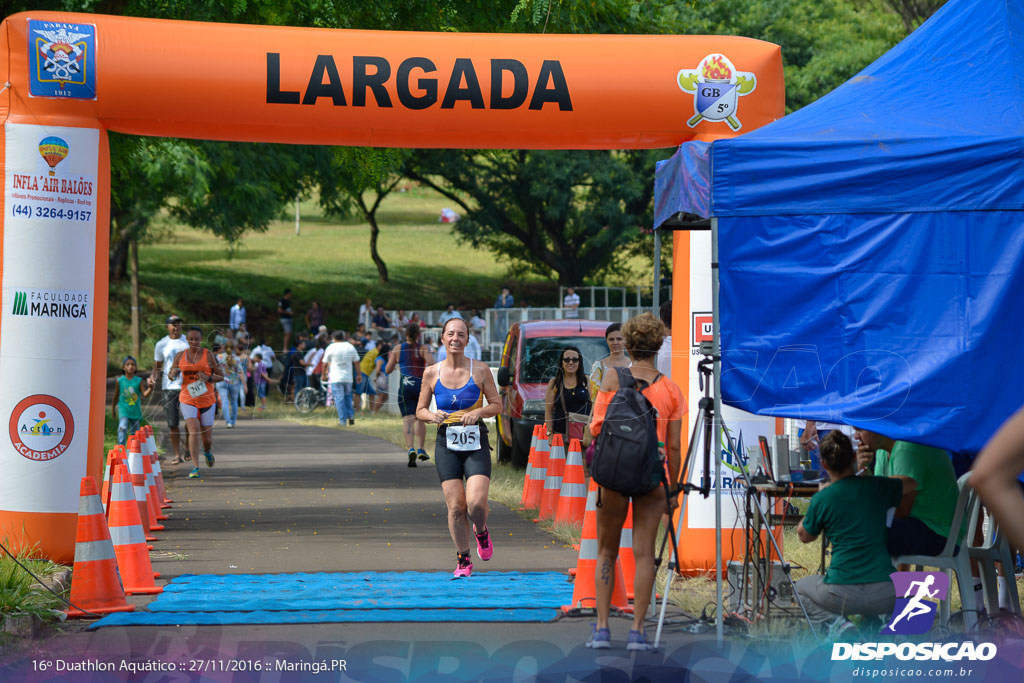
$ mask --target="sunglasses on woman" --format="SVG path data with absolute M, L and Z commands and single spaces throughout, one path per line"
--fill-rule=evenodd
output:
M 563 360 L 564 363 L 578 363 L 580 362 L 580 358 L 578 357 L 564 357 Z

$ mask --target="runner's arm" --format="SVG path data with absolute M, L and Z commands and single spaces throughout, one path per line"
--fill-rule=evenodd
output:
M 176 354 L 174 359 L 168 372 L 168 378 L 172 381 L 177 377 L 180 372 L 179 361 L 185 351 L 181 351 Z

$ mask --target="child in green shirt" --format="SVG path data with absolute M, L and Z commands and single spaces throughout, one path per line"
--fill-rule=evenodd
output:
M 112 412 L 114 419 L 118 421 L 117 443 L 121 445 L 125 444 L 128 435 L 137 431 L 140 427 L 142 415 L 141 408 L 141 398 L 149 396 L 152 392 L 153 388 L 151 384 L 142 382 L 141 377 L 136 376 L 137 366 L 136 359 L 128 355 L 122 362 L 123 375 L 117 378 L 113 399 Z

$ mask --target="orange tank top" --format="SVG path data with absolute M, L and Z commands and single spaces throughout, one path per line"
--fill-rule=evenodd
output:
M 209 376 L 213 374 L 207 350 L 203 349 L 197 361 L 193 363 L 188 362 L 189 349 L 183 351 L 178 364 L 182 374 L 182 387 L 180 393 L 180 402 L 200 408 L 207 408 L 217 400 L 214 391 L 214 385 L 210 380 L 205 380 L 206 388 L 205 392 L 196 397 L 192 396 L 187 387 L 198 380 L 197 373 L 202 372 Z

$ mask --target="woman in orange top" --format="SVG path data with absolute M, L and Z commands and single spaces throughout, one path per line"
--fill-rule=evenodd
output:
M 198 454 L 200 435 L 202 440 L 204 454 L 208 466 L 212 467 L 215 461 L 212 451 L 212 427 L 214 422 L 216 397 L 213 383 L 224 380 L 223 374 L 214 356 L 209 350 L 202 348 L 202 329 L 194 326 L 188 330 L 186 337 L 189 346 L 175 357 L 169 375 L 173 381 L 180 373 L 182 377 L 182 385 L 179 399 L 180 409 L 188 427 L 189 437 L 189 453 Z M 199 468 L 195 462 L 189 478 L 199 478 Z
M 644 381 L 649 385 L 641 392 L 657 411 L 656 425 L 659 441 L 665 444 L 669 481 L 674 482 L 679 479 L 682 420 L 688 409 L 681 388 L 655 368 L 656 357 L 666 334 L 664 324 L 648 312 L 627 321 L 621 329 L 632 364 L 628 371 L 636 378 Z M 654 552 L 657 529 L 663 514 L 669 512 L 664 491 L 658 486 L 644 496 L 633 497 L 633 550 L 635 558 L 634 600 L 634 618 L 627 644 L 627 650 L 647 650 L 651 648 L 643 629 L 655 577 Z M 598 555 L 595 576 L 598 619 L 586 646 L 601 649 L 610 647 L 609 612 L 614 583 L 614 573 L 622 528 L 629 508 L 630 498 L 603 486 L 600 492 L 602 504 L 597 510 L 597 537 Z M 604 373 L 590 428 L 596 439 L 600 433 L 610 401 L 620 386 L 618 372 Z M 674 498 L 670 505 L 673 509 L 677 503 Z

